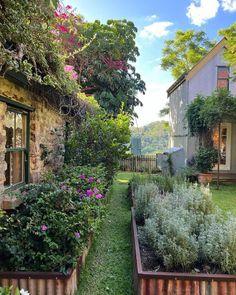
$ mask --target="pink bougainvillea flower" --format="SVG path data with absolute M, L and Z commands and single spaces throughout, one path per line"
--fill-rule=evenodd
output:
M 72 6 L 71 5 L 67 5 L 65 8 L 68 10 L 72 9 Z
M 75 235 L 76 239 L 79 239 L 81 236 L 80 232 L 76 232 Z
M 68 38 L 70 39 L 68 40 L 70 43 L 74 43 L 75 42 L 75 38 L 74 37 L 70 37 L 72 38 Z
M 93 190 L 95 194 L 98 194 L 99 193 L 99 189 L 96 187 L 95 186 Z
M 47 225 L 43 224 L 44 225 L 40 225 L 42 226 L 40 227 L 43 232 L 47 231 L 48 227 Z
M 65 65 L 64 68 L 65 72 L 71 73 L 72 71 L 73 73 L 74 67 L 74 66 L 69 65 Z
M 96 199 L 100 199 L 104 197 L 103 196 L 102 194 L 98 194 L 94 197 L 96 197 Z
M 71 73 L 71 79 L 76 80 L 78 79 L 78 74 L 76 72 L 72 72 L 74 73 Z
M 62 32 L 68 32 L 67 26 L 66 28 L 64 25 L 58 25 L 57 28 Z
M 54 11 L 54 15 L 55 17 L 59 17 L 60 15 L 61 14 L 57 11 Z
M 62 13 L 60 16 L 60 18 L 64 19 L 68 19 L 68 17 L 66 13 Z
M 91 189 L 86 191 L 86 196 L 89 197 L 95 194 L 94 193 Z

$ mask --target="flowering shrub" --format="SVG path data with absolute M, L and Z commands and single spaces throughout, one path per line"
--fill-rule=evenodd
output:
M 102 174 L 100 179 L 97 174 L 93 174 L 91 168 L 75 168 L 71 170 L 66 180 L 62 174 L 57 181 L 48 184 L 44 183 L 35 185 L 28 185 L 21 189 L 21 196 L 23 203 L 16 212 L 8 216 L 3 216 L 0 221 L 0 270 L 57 271 L 65 272 L 76 264 L 77 258 L 81 254 L 81 250 L 87 242 L 88 234 L 97 230 L 104 215 L 104 206 L 101 201 L 105 196 L 105 188 L 102 182 Z M 97 171 L 103 171 L 102 168 Z

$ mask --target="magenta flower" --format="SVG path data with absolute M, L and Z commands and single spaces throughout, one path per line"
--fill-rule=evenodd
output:
M 99 193 L 99 189 L 96 187 L 95 186 L 93 190 L 95 194 L 98 194 Z
M 78 78 L 78 74 L 75 72 L 71 73 L 71 76 L 70 76 L 72 80 L 77 80 Z
M 76 232 L 75 235 L 76 239 L 79 239 L 81 236 L 80 232 Z
M 104 197 L 103 196 L 102 194 L 98 194 L 94 197 L 96 197 L 96 199 L 100 199 Z
M 84 179 L 82 180 L 86 179 L 85 175 L 81 174 L 83 175 L 80 175 L 80 179 Z
M 93 177 L 89 177 L 88 180 L 89 182 L 93 182 L 94 180 L 94 178 Z
M 72 71 L 73 73 L 74 67 L 74 66 L 69 65 L 65 65 L 64 68 L 65 72 L 71 73 Z
M 78 194 L 80 191 L 80 189 L 78 187 L 76 191 L 77 191 Z
M 91 189 L 86 191 L 86 196 L 89 197 L 93 195 L 94 193 Z
M 47 231 L 48 227 L 47 225 L 43 224 L 42 226 L 41 224 L 41 229 L 43 232 Z
M 72 6 L 71 5 L 67 5 L 65 8 L 68 10 L 72 9 Z
M 60 32 L 68 32 L 68 30 L 65 26 L 61 25 L 58 25 L 57 28 L 58 28 Z

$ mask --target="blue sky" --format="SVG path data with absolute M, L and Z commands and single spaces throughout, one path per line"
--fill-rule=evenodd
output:
M 133 21 L 138 29 L 137 39 L 140 55 L 136 64 L 137 71 L 141 74 L 142 78 L 146 83 L 147 91 L 145 96 L 139 96 L 145 106 L 135 109 L 139 116 L 139 118 L 135 124 L 139 127 L 159 119 L 158 113 L 165 105 L 167 101 L 166 90 L 171 84 L 173 80 L 170 73 L 160 70 L 160 59 L 162 55 L 162 49 L 164 45 L 164 40 L 173 38 L 176 30 L 179 29 L 185 30 L 191 28 L 197 30 L 202 30 L 206 32 L 209 38 L 219 40 L 217 33 L 219 29 L 228 27 L 236 21 L 236 0 L 145 0 L 147 1 L 130 0 L 64 0 L 64 4 L 69 4 L 77 8 L 77 11 L 84 16 L 86 20 L 91 21 L 98 19 L 104 23 L 109 19 L 127 19 Z

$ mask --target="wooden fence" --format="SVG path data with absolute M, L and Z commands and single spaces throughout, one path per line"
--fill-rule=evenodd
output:
M 124 171 L 141 172 L 152 172 L 156 170 L 157 170 L 157 163 L 156 158 L 157 160 L 157 155 L 143 155 L 141 156 L 132 156 L 126 159 L 124 159 L 120 160 L 120 170 Z

